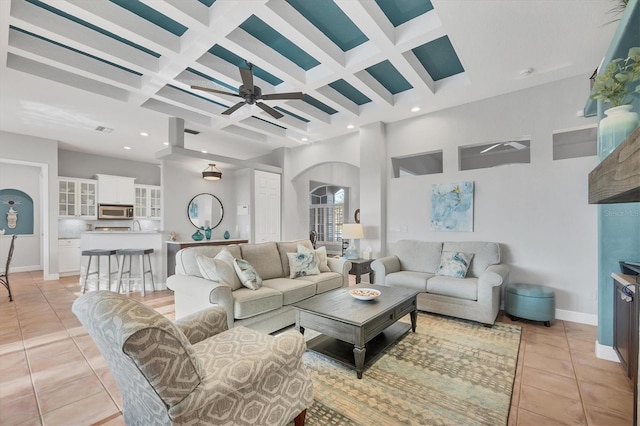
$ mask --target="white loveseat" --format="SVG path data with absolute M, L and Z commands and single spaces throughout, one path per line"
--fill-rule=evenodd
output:
M 417 308 L 421 310 L 475 321 L 489 325 L 493 325 L 500 309 L 501 299 L 501 286 L 508 283 L 509 267 L 501 262 L 500 244 L 489 242 L 436 242 L 409 240 L 401 240 L 396 243 L 392 255 L 375 260 L 371 265 L 375 275 L 375 284 L 387 286 L 409 287 L 420 291 L 417 297 Z M 466 276 L 462 278 L 436 275 L 443 252 L 455 252 L 473 254 Z
M 328 272 L 291 279 L 287 253 L 296 253 L 298 244 L 312 250 L 311 242 L 307 240 L 216 246 L 189 247 L 176 252 L 176 274 L 168 277 L 166 286 L 175 292 L 175 317 L 179 319 L 213 305 L 223 306 L 227 312 L 229 328 L 240 325 L 267 333 L 276 331 L 295 323 L 295 310 L 293 304 L 318 294 L 338 288 L 348 286 L 348 273 L 351 267 L 351 263 L 342 259 L 327 258 Z M 213 281 L 203 278 L 195 256 L 201 255 L 213 258 L 224 249 L 228 250 L 234 258 L 247 260 L 263 280 L 263 286 L 256 290 L 242 287 L 235 289 L 232 283 Z

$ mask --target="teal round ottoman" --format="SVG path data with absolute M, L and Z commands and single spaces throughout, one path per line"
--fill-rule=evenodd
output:
M 552 289 L 540 285 L 511 283 L 506 286 L 505 293 L 505 310 L 508 316 L 515 322 L 518 318 L 544 322 L 545 326 L 550 327 L 550 321 L 555 319 L 555 295 Z

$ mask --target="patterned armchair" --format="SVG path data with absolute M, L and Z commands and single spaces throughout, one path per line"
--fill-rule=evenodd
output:
M 313 401 L 312 381 L 300 361 L 305 349 L 304 337 L 292 330 L 275 337 L 242 327 L 227 330 L 227 315 L 223 308 L 213 307 L 193 314 L 173 323 L 152 309 L 123 295 L 107 291 L 96 291 L 81 296 L 74 302 L 72 310 L 90 334 L 113 372 L 123 398 L 124 418 L 127 425 L 284 425 L 294 420 L 296 425 L 303 425 L 306 411 Z

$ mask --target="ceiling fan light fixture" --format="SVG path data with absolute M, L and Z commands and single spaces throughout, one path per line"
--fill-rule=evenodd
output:
M 209 163 L 208 167 L 202 172 L 202 177 L 204 180 L 215 181 L 220 180 L 222 177 L 222 172 L 218 169 L 217 168 L 214 163 Z

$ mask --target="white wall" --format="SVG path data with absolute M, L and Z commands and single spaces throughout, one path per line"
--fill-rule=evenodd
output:
M 597 163 L 596 157 L 552 161 L 552 136 L 554 130 L 579 126 L 595 120 L 577 117 L 576 112 L 582 109 L 587 98 L 589 86 L 586 78 L 578 77 L 387 125 L 387 147 L 389 157 L 443 149 L 444 170 L 442 174 L 392 179 L 389 172 L 387 214 L 389 248 L 399 239 L 496 241 L 502 244 L 504 261 L 511 267 L 510 281 L 541 284 L 555 288 L 557 309 L 596 315 L 597 271 L 597 209 L 587 203 L 587 176 Z M 434 232 L 429 229 L 431 184 L 470 181 L 475 181 L 474 232 Z M 531 134 L 531 163 L 462 172 L 458 171 L 457 146 L 505 140 Z
M 41 202 L 44 210 L 48 210 L 43 215 L 42 231 L 43 251 L 43 266 L 45 279 L 56 279 L 58 275 L 58 238 L 57 219 L 58 197 L 58 182 L 57 141 L 8 132 L 0 131 L 0 161 L 9 162 L 23 162 L 40 168 L 40 172 L 43 173 L 43 182 Z
M 10 271 L 29 271 L 42 269 L 41 251 L 41 234 L 42 208 L 40 189 L 40 174 L 41 168 L 30 165 L 0 162 L 0 189 L 17 189 L 29 195 L 33 201 L 33 234 L 20 234 L 17 239 L 11 264 Z M 0 236 L 0 256 L 1 268 L 4 268 L 11 240 L 11 235 Z M 5 215 L 9 206 L 0 204 L 0 214 Z M 20 211 L 19 205 L 16 210 Z M 20 220 L 20 213 L 17 218 Z

